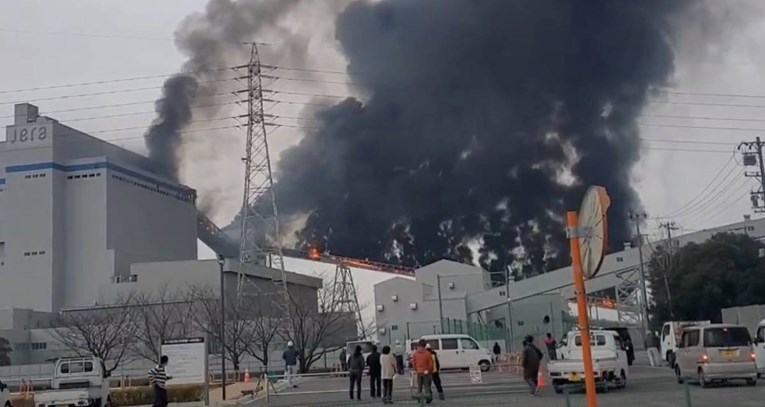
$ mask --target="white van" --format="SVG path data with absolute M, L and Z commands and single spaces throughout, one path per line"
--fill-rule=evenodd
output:
M 758 377 L 762 377 L 765 373 L 765 319 L 761 320 L 757 327 L 754 343 L 754 347 L 757 370 Z
M 422 337 L 438 355 L 440 365 L 442 369 L 467 369 L 473 366 L 480 366 L 481 370 L 485 372 L 489 370 L 491 366 L 492 354 L 488 349 L 484 348 L 474 339 L 468 335 L 452 334 L 437 334 L 435 335 L 426 335 Z M 416 346 L 416 341 L 411 345 Z

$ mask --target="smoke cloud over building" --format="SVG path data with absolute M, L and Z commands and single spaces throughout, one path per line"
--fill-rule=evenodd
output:
M 535 274 L 566 255 L 563 225 L 564 210 L 576 208 L 586 186 L 593 184 L 606 186 L 612 198 L 608 231 L 614 248 L 631 238 L 627 212 L 641 203 L 631 184 L 631 170 L 641 155 L 637 120 L 652 89 L 666 85 L 674 67 L 670 22 L 692 2 L 653 0 L 627 1 L 594 0 L 450 1 L 385 0 L 353 3 L 338 16 L 336 35 L 349 62 L 348 71 L 370 99 L 364 102 L 350 98 L 316 114 L 321 128 L 309 131 L 300 144 L 284 153 L 278 171 L 277 193 L 281 214 L 309 213 L 307 223 L 299 236 L 306 245 L 323 238 L 332 252 L 406 264 L 425 263 L 445 257 L 477 262 L 490 270 L 500 270 L 520 258 Z M 477 246 L 479 258 L 473 258 L 473 248 Z
M 493 271 L 519 262 L 527 266 L 525 273 L 538 273 L 568 260 L 562 220 L 566 209 L 576 209 L 587 185 L 604 185 L 612 196 L 608 234 L 613 248 L 632 238 L 627 212 L 642 206 L 631 181 L 631 171 L 640 158 L 641 145 L 637 120 L 653 91 L 667 85 L 674 72 L 674 36 L 689 15 L 704 15 L 705 0 L 445 0 L 441 1 L 385 0 L 372 2 L 357 0 L 337 14 L 336 38 L 347 60 L 350 80 L 364 98 L 348 98 L 330 107 L 316 111 L 301 143 L 283 152 L 276 171 L 277 200 L 282 218 L 307 219 L 296 235 L 299 247 L 317 243 L 338 254 L 411 265 L 422 264 L 445 257 L 478 263 Z M 248 49 L 242 45 L 267 28 L 279 27 L 279 21 L 300 1 L 212 0 L 204 12 L 188 17 L 177 31 L 177 45 L 189 58 L 183 75 L 166 83 L 165 99 L 181 106 L 159 105 L 160 116 L 147 136 L 152 157 L 159 161 L 177 159 L 178 130 L 189 124 L 188 108 L 195 118 L 214 115 L 216 107 L 195 108 L 197 99 L 233 90 L 221 69 L 246 62 Z M 282 47 L 294 57 L 306 46 L 285 35 Z M 177 174 L 177 164 L 167 163 L 167 173 Z M 205 207 L 216 207 L 215 199 L 205 201 Z M 196 79 L 194 87 L 185 77 Z

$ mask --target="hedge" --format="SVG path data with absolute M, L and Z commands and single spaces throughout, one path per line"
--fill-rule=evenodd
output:
M 151 405 L 153 402 L 153 389 L 150 387 L 132 387 L 121 389 L 112 389 L 111 393 L 112 405 L 116 407 L 144 405 Z M 180 403 L 200 401 L 204 401 L 204 387 L 201 385 L 178 385 L 178 386 L 168 386 L 168 402 L 173 403 Z

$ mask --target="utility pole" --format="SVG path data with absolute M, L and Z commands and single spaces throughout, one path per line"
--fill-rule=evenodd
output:
M 743 161 L 745 166 L 759 166 L 759 172 L 747 172 L 744 174 L 748 177 L 758 178 L 760 185 L 760 190 L 751 192 L 751 199 L 755 212 L 760 213 L 765 212 L 765 164 L 763 161 L 763 148 L 765 144 L 761 141 L 760 137 L 756 137 L 755 142 L 741 142 L 738 147 L 739 151 L 743 148 L 748 149 L 743 154 Z
M 670 222 L 665 222 L 660 224 L 660 227 L 665 229 L 667 234 L 667 246 L 665 256 L 665 265 L 663 271 L 663 277 L 667 298 L 667 304 L 669 309 L 670 317 L 674 317 L 673 306 L 670 287 L 668 281 L 668 275 L 672 267 L 672 261 L 674 249 L 674 243 L 672 239 L 672 231 L 678 230 L 674 221 Z
M 505 287 L 506 300 L 508 317 L 506 322 L 508 330 L 509 339 L 507 345 L 507 349 L 510 353 L 514 351 L 513 329 L 512 318 L 512 300 L 510 296 L 510 290 L 511 266 L 507 266 L 505 269 L 506 284 Z
M 647 214 L 644 212 L 637 212 L 629 211 L 629 217 L 635 222 L 638 241 L 639 267 L 639 278 L 641 294 L 641 309 L 643 334 L 647 334 L 649 327 L 648 305 L 646 280 L 644 266 L 644 260 L 642 248 L 643 244 L 643 239 L 640 227 L 641 222 L 647 218 Z
M 444 334 L 443 311 L 442 295 L 441 288 L 441 278 L 440 274 L 437 274 L 437 284 L 438 304 L 439 312 L 440 328 L 441 332 L 439 333 Z

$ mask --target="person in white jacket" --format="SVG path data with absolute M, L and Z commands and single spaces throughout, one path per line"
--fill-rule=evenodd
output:
M 382 371 L 383 397 L 382 395 L 383 404 L 393 404 L 392 400 L 393 380 L 397 372 L 397 364 L 395 356 L 391 354 L 391 350 L 389 346 L 383 346 L 382 355 L 380 360 Z

